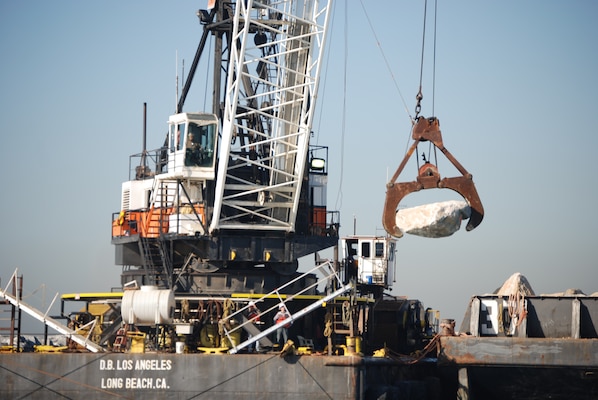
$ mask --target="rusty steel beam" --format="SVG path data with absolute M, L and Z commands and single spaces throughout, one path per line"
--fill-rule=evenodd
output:
M 447 366 L 506 366 L 557 367 L 598 368 L 598 339 L 575 339 L 541 338 L 489 337 L 453 337 L 445 336 L 440 339 L 440 351 L 437 364 Z

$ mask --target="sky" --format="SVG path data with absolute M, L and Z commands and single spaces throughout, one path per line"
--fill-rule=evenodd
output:
M 591 161 L 598 146 L 598 131 L 593 116 L 598 108 L 598 50 L 598 2 L 542 0 L 487 2 L 459 0 L 438 3 L 435 18 L 433 1 L 429 4 L 423 41 L 424 1 L 335 1 L 314 124 L 314 143 L 329 146 L 328 207 L 341 213 L 341 234 L 384 235 L 381 220 L 387 179 L 396 170 L 410 142 L 410 127 L 422 75 L 422 116 L 438 116 L 445 146 L 472 175 L 486 213 L 481 225 L 469 233 L 463 228 L 448 238 L 432 239 L 406 235 L 398 242 L 398 265 L 392 294 L 421 300 L 425 306 L 441 310 L 441 317 L 461 320 L 471 295 L 491 293 L 516 271 L 525 275 L 538 295 L 578 288 L 587 294 L 598 292 L 597 234 L 598 171 Z M 175 111 L 177 72 L 183 76 L 183 63 L 190 66 L 202 32 L 195 13 L 206 1 L 102 1 L 0 1 L 0 124 L 3 141 L 4 189 L 0 198 L 0 277 L 3 288 L 15 269 L 24 276 L 25 294 L 35 304 L 48 305 L 55 293 L 106 291 L 119 285 L 120 266 L 114 266 L 114 249 L 110 242 L 112 214 L 119 211 L 121 182 L 128 179 L 128 156 L 142 151 L 143 103 L 147 103 L 148 148 L 158 148 L 163 142 L 169 115 Z M 428 190 L 405 198 L 402 207 L 459 198 L 449 190 Z M 205 71 L 196 76 L 184 111 L 205 110 Z M 410 164 L 398 181 L 414 181 L 417 170 Z M 438 166 L 443 176 L 457 176 L 440 157 Z

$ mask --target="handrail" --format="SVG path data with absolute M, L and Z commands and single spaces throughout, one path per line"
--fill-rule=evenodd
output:
M 105 351 L 104 348 L 82 336 L 78 334 L 73 330 L 62 324 L 53 318 L 47 316 L 47 312 L 44 313 L 22 301 L 19 298 L 8 293 L 4 290 L 0 288 L 0 296 L 12 304 L 36 319 L 42 322 L 46 325 L 69 338 L 80 345 L 95 353 Z M 13 275 L 17 273 L 16 269 Z
M 231 339 L 231 334 L 236 331 L 244 328 L 249 324 L 254 324 L 250 319 L 227 330 L 226 320 L 220 322 L 229 341 L 234 347 L 228 351 L 233 354 L 259 340 L 280 327 L 301 317 L 311 312 L 324 303 L 352 289 L 353 285 L 351 284 L 342 285 L 341 279 L 338 273 L 333 267 L 332 261 L 327 261 L 318 265 L 306 272 L 289 281 L 283 285 L 257 299 L 256 303 L 273 296 L 278 297 L 279 301 L 269 308 L 260 312 L 260 315 L 264 315 L 276 309 L 281 305 L 288 310 L 286 303 L 293 300 L 293 298 L 316 287 L 325 282 L 329 284 L 331 280 L 337 282 L 331 287 L 339 287 L 335 291 L 314 302 L 301 310 L 293 314 L 288 318 L 283 321 L 279 322 L 241 343 L 237 344 Z M 319 272 L 325 275 L 314 283 L 303 288 L 298 292 L 293 295 L 286 295 L 284 299 L 281 292 L 287 287 L 292 285 L 306 276 L 315 272 Z M 231 319 L 247 311 L 249 304 L 235 312 L 226 316 L 225 319 Z

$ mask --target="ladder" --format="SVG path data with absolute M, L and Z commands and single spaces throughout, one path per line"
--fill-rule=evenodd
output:
M 162 249 L 158 238 L 139 237 L 139 244 L 142 257 L 143 268 L 145 272 L 146 280 L 145 284 L 154 285 L 161 288 L 170 288 L 168 279 L 165 273 L 162 258 Z
M 120 313 L 117 318 L 113 321 L 112 321 L 111 325 L 103 330 L 100 337 L 99 344 L 101 345 L 105 345 L 111 337 L 117 333 L 120 329 L 120 328 L 122 321 L 122 316 Z
M 178 200 L 178 186 L 184 191 L 184 187 L 178 181 L 168 180 L 155 180 L 152 190 L 153 196 L 150 209 L 143 224 L 142 234 L 139 239 L 139 246 L 142 257 L 142 262 L 148 282 L 146 284 L 156 285 L 161 288 L 173 288 L 173 283 L 172 279 L 173 271 L 173 266 L 170 257 L 170 251 L 163 236 L 169 233 L 169 217 L 173 211 Z
M 10 309 L 1 309 L 2 312 L 10 313 L 10 317 L 4 317 L 0 318 L 3 321 L 9 321 L 9 326 L 4 326 L 0 327 L 0 331 L 6 331 L 10 335 L 9 340 L 8 347 L 10 347 L 11 351 L 15 350 L 15 345 L 14 341 L 15 337 L 15 330 L 17 335 L 16 352 L 20 351 L 20 327 L 21 313 L 19 309 L 12 305 L 7 301 L 0 303 L 1 305 L 10 305 Z M 8 286 L 12 286 L 12 295 L 21 299 L 22 294 L 23 276 L 17 277 L 15 273 L 11 278 L 6 290 L 8 290 Z

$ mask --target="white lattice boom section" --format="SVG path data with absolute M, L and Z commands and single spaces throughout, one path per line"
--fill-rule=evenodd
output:
M 229 70 L 226 90 L 219 161 L 214 214 L 210 229 L 245 229 L 293 231 L 306 164 L 325 35 L 330 5 L 328 1 L 248 1 L 236 2 Z

